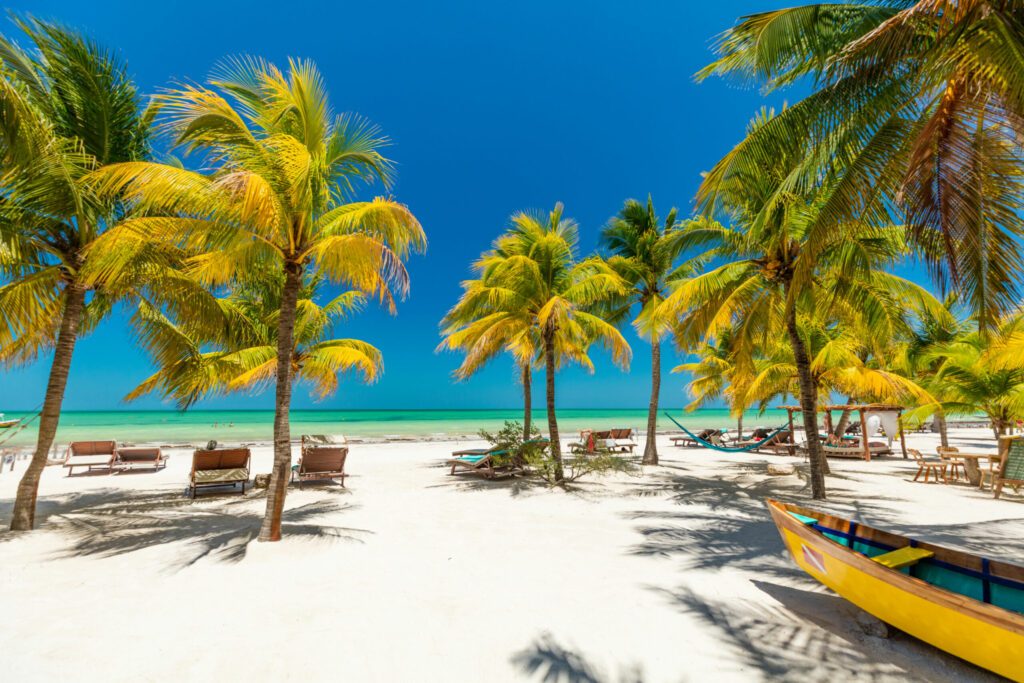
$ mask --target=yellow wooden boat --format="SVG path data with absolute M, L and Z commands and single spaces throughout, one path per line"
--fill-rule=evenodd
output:
M 944 651 L 1016 681 L 1024 681 L 1024 567 L 988 559 L 868 527 L 849 520 L 774 500 L 767 500 L 768 508 L 792 557 L 802 569 L 835 592 L 877 618 Z

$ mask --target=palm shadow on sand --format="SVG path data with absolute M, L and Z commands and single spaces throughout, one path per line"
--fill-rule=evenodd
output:
M 195 502 L 181 496 L 179 492 L 145 491 L 128 494 L 123 490 L 105 489 L 97 491 L 41 500 L 37 527 L 58 531 L 67 538 L 68 546 L 57 553 L 57 557 L 89 556 L 110 557 L 169 543 L 183 544 L 178 560 L 166 569 L 173 571 L 186 568 L 205 558 L 226 562 L 238 562 L 244 559 L 252 542 L 257 538 L 263 517 L 265 494 L 249 494 L 245 496 L 207 495 Z M 295 538 L 358 542 L 371 531 L 317 523 L 317 519 L 327 515 L 336 515 L 354 509 L 354 505 L 327 498 L 284 510 L 282 534 L 287 538 Z M 345 493 L 343 489 L 324 489 L 334 496 Z M 15 533 L 0 534 L 0 540 L 15 538 Z

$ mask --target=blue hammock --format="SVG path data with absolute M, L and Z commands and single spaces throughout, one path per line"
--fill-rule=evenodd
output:
M 779 428 L 762 440 L 756 443 L 741 447 L 727 447 L 714 444 L 695 435 L 682 425 L 666 412 L 665 415 L 677 426 L 690 437 L 700 446 L 722 452 L 747 452 L 758 448 L 764 445 L 780 433 L 788 429 L 786 425 Z

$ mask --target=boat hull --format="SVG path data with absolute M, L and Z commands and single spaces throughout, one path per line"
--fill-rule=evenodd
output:
M 775 501 L 769 501 L 769 510 L 787 548 L 796 564 L 815 579 L 873 616 L 944 651 L 1016 681 L 1024 681 L 1024 616 L 947 591 L 895 570 L 889 569 L 817 532 L 789 514 L 789 510 L 814 517 L 814 511 L 804 510 Z

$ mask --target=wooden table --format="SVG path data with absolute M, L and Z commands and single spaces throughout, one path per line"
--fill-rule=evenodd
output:
M 1000 457 L 998 453 L 990 453 L 986 454 L 957 452 L 958 453 L 950 453 L 947 457 L 952 460 L 959 458 L 964 461 L 967 477 L 971 484 L 978 486 L 980 482 L 981 476 L 979 461 L 985 459 L 992 461 L 999 461 Z

